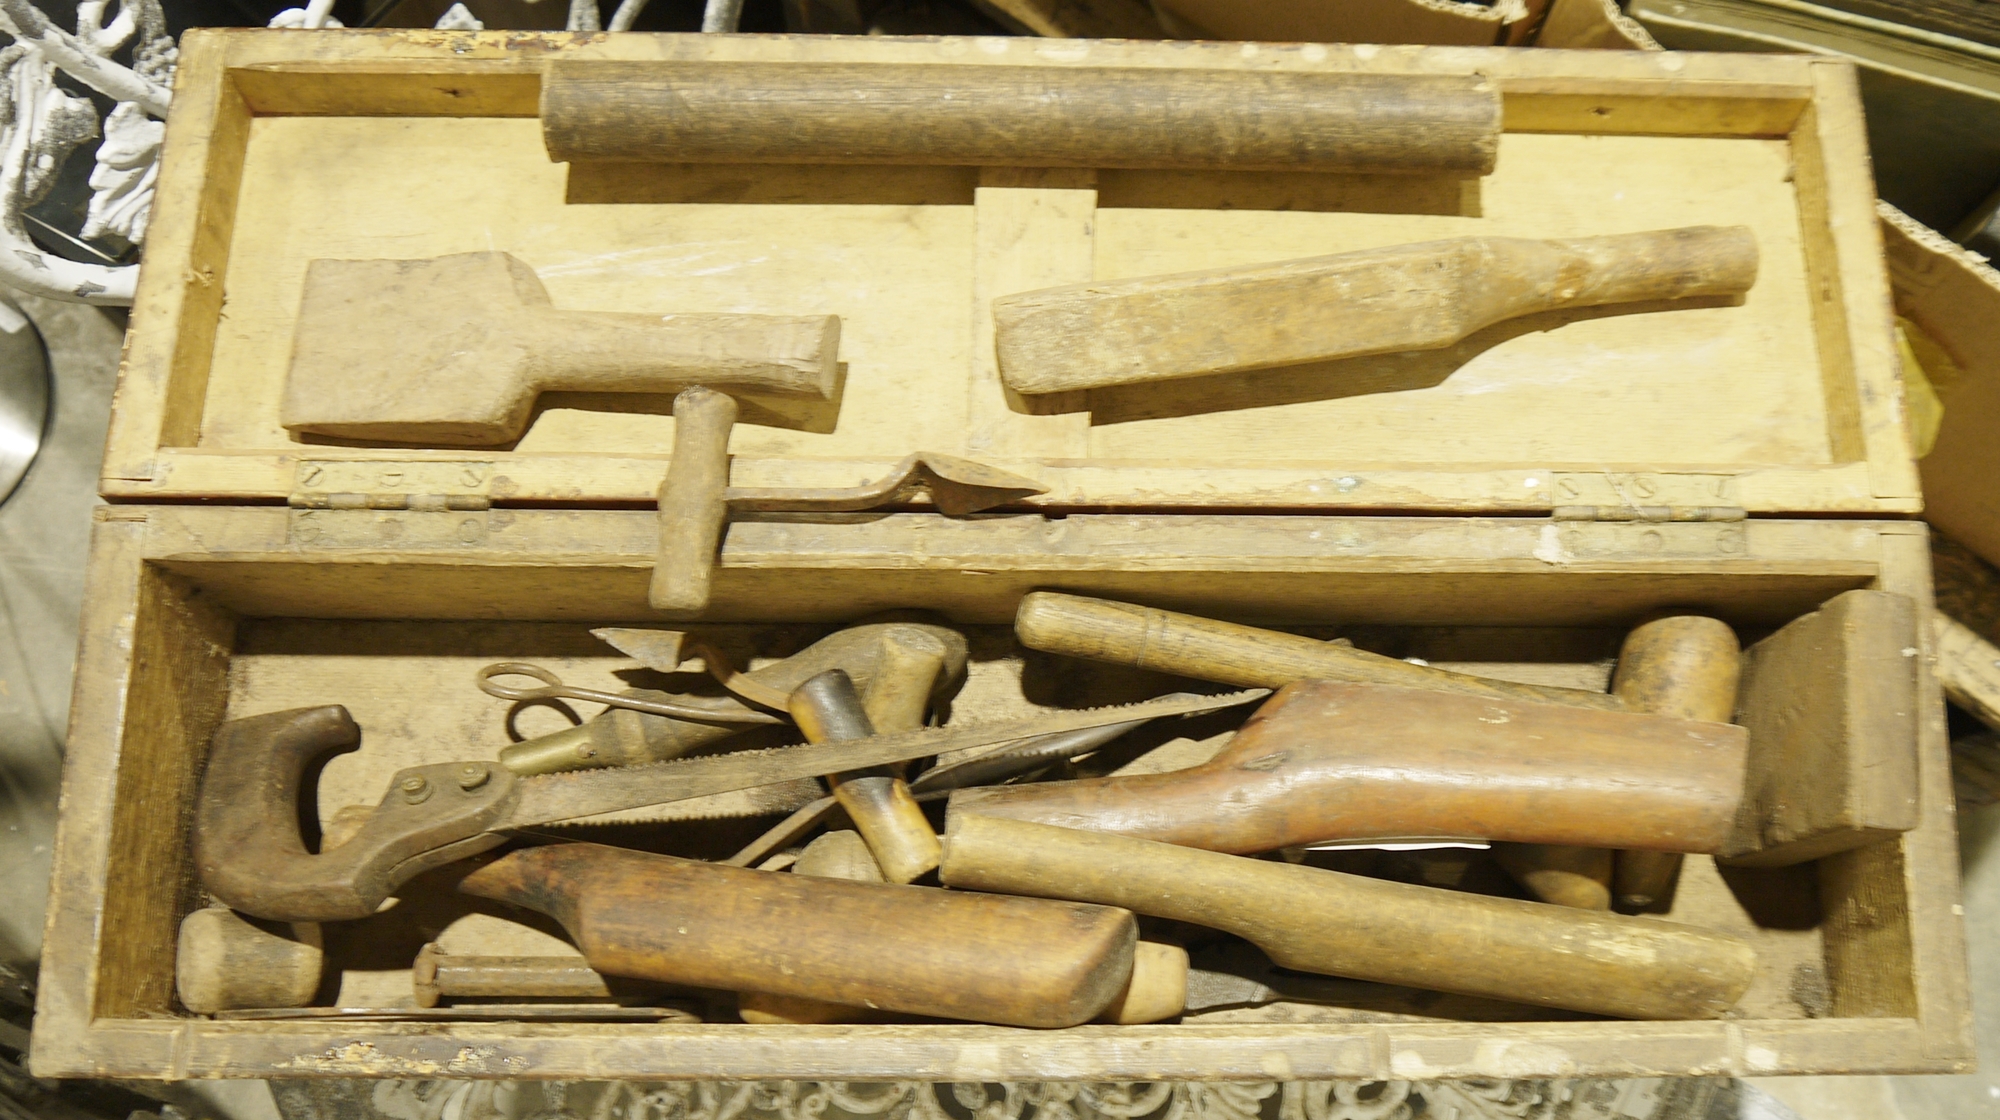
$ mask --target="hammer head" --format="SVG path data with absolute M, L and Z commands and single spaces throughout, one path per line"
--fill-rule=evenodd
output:
M 421 260 L 313 260 L 308 267 L 280 422 L 289 430 L 352 438 L 469 445 L 504 443 L 522 434 L 539 387 L 532 369 L 531 320 L 551 306 L 546 290 L 529 266 L 503 252 L 474 252 Z

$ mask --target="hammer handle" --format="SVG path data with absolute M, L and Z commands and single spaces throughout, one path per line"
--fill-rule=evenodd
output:
M 1738 1000 L 1754 976 L 1756 957 L 1750 945 L 1737 937 L 1684 925 L 1384 881 L 1315 868 L 1202 851 L 1157 842 L 1013 820 L 952 814 L 940 876 L 954 887 L 1093 902 L 1231 932 L 1261 947 L 1280 967 L 1636 1019 L 1717 1018 Z
M 711 598 L 713 574 L 727 516 L 726 492 L 729 473 L 728 440 L 739 409 L 733 397 L 696 385 L 681 392 L 674 401 L 675 439 L 668 472 L 658 492 L 660 547 L 649 591 L 649 606 L 672 617 L 695 617 L 705 610 Z
M 1583 690 L 1500 681 L 1428 667 L 1320 640 L 1135 605 L 1053 592 L 1034 592 L 1024 597 L 1017 612 L 1016 629 L 1020 642 L 1036 650 L 1132 666 L 1197 679 L 1248 687 L 1278 687 L 1304 679 L 1383 684 L 1497 698 L 1563 703 L 1578 707 L 1619 710 L 1624 706 L 1617 697 Z
M 887 882 L 908 883 L 937 867 L 940 848 L 935 832 L 903 779 L 887 768 L 883 771 L 832 775 L 835 799 L 846 810 L 877 861 Z M 807 681 L 794 692 L 788 709 L 804 734 L 813 743 L 865 738 L 876 733 L 849 676 L 841 670 L 830 670 Z M 934 663 L 924 686 L 936 677 Z

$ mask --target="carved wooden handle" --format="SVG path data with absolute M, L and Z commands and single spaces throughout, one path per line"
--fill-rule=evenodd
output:
M 764 872 L 588 844 L 560 844 L 513 852 L 464 878 L 460 890 L 534 909 L 557 918 L 599 973 L 726 990 L 757 991 L 928 1016 L 1032 1027 L 1063 1027 L 1088 1022 L 1123 990 L 1131 973 L 1137 927 L 1130 912 L 1098 906 Z
M 648 597 L 650 607 L 674 617 L 698 617 L 708 605 L 727 513 L 726 491 L 729 473 L 728 440 L 739 410 L 733 397 L 698 385 L 683 391 L 674 399 L 675 439 L 668 472 L 658 491 L 660 545 Z

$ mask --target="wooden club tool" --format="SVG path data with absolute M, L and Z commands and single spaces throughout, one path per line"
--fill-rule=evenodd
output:
M 1288 685 L 1256 712 L 1223 751 L 1205 764 L 1166 773 L 962 789 L 951 795 L 950 816 L 998 816 L 1139 837 L 1220 852 L 1255 853 L 1324 841 L 1414 837 L 1466 837 L 1538 843 L 1714 852 L 1729 838 L 1742 792 L 1748 737 L 1739 726 L 1374 685 L 1302 681 Z
M 1304 866 L 1226 855 L 1145 840 L 1006 819 L 954 814 L 946 836 L 941 876 L 950 887 L 1089 901 L 1224 930 L 1256 943 L 1280 967 L 1637 1019 L 1719 1018 L 1742 996 L 1756 971 L 1755 951 L 1741 938 L 1685 925 L 1378 880 Z
M 309 264 L 280 421 L 290 431 L 359 439 L 470 446 L 504 444 L 523 435 L 537 394 L 551 390 L 662 393 L 701 383 L 754 392 L 830 399 L 835 389 L 839 318 L 830 315 L 670 314 L 558 310 L 529 266 L 503 252 L 474 252 L 422 260 L 316 260 Z
M 649 606 L 671 618 L 700 616 L 710 602 L 715 569 L 727 519 L 732 511 L 791 512 L 853 512 L 900 501 L 926 490 L 939 512 L 958 517 L 1041 492 L 1047 488 L 1022 477 L 968 460 L 934 453 L 909 455 L 879 480 L 844 488 L 742 488 L 729 486 L 729 436 L 738 414 L 734 399 L 701 385 L 682 391 L 674 402 L 676 433 L 669 469 L 658 491 L 660 551 L 649 589 Z
M 460 883 L 461 891 L 538 910 L 561 923 L 598 973 L 709 988 L 766 992 L 919 1015 L 1032 1027 L 1064 1027 L 1089 1021 L 1119 996 L 1131 974 L 1137 927 L 1130 912 L 1106 907 L 770 873 L 588 844 L 561 844 L 519 850 L 474 871 Z
M 1001 297 L 993 301 L 999 369 L 1004 383 L 1022 394 L 1058 393 L 1403 351 L 1442 348 L 1496 322 L 1542 311 L 1633 302 L 1739 296 L 1753 285 L 1759 261 L 1749 228 L 1704 226 L 1600 237 L 1551 240 L 1469 237 L 1244 267 L 1056 287 Z
M 1126 665 L 1198 679 L 1254 687 L 1277 687 L 1304 679 L 1386 684 L 1502 699 L 1532 700 L 1619 711 L 1625 706 L 1618 698 L 1600 692 L 1502 681 L 1447 671 L 1362 651 L 1347 645 L 1136 605 L 1053 592 L 1032 592 L 1023 598 L 1017 610 L 1016 633 L 1023 645 L 1041 651 Z

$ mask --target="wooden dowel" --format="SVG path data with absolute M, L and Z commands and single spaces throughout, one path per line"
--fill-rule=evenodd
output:
M 953 815 L 946 837 L 942 879 L 952 887 L 1095 902 L 1219 929 L 1246 938 L 1286 968 L 1637 1019 L 1719 1018 L 1741 997 L 1756 971 L 1752 947 L 1740 938 L 1691 926 L 1384 881 L 1303 866 L 1220 854 L 1149 841 L 1007 819 Z
M 1355 649 L 1350 646 L 1136 605 L 1053 592 L 1033 592 L 1021 599 L 1015 625 L 1020 642 L 1033 649 L 1245 687 L 1274 687 L 1309 679 L 1382 684 L 1500 698 L 1562 703 L 1588 708 L 1623 710 L 1624 704 L 1614 696 L 1592 691 L 1493 680 L 1416 664 Z
M 551 62 L 542 73 L 541 119 L 550 158 L 557 161 L 904 164 L 1119 168 L 1200 168 L 1484 175 L 1494 166 L 1501 121 L 1497 89 L 1479 76 L 1044 66 L 580 60 Z

